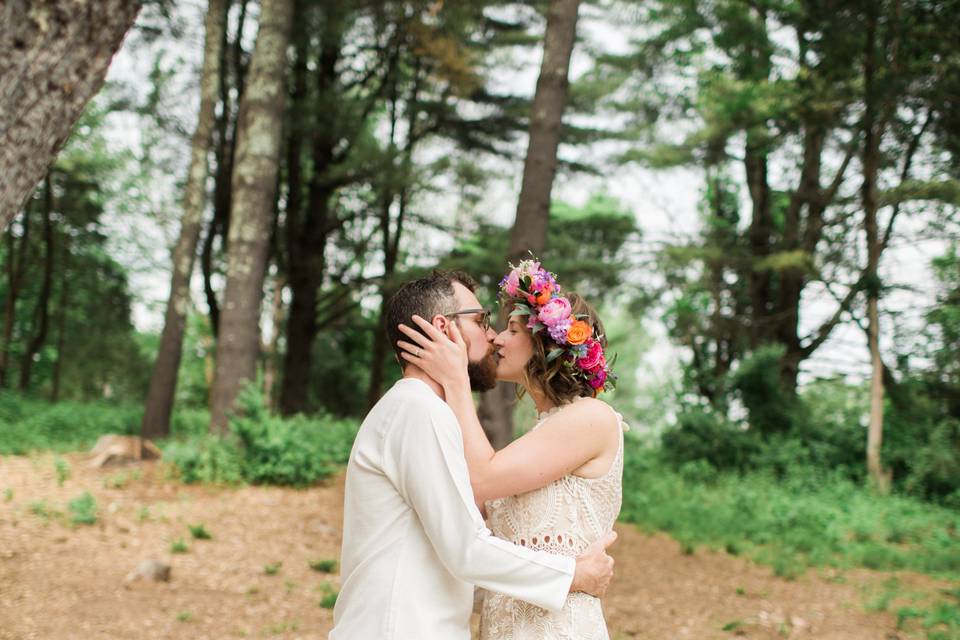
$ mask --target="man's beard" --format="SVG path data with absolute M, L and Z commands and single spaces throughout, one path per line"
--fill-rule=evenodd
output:
M 496 385 L 496 376 L 497 364 L 492 351 L 477 362 L 468 362 L 468 377 L 473 391 L 487 391 L 493 389 Z

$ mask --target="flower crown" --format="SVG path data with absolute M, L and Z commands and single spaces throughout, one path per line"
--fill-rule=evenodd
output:
M 574 376 L 587 382 L 596 393 L 615 388 L 616 377 L 607 361 L 601 344 L 593 335 L 593 327 L 582 319 L 588 316 L 573 314 L 569 299 L 560 295 L 561 289 L 554 274 L 543 269 L 535 259 L 523 260 L 517 267 L 510 263 L 511 270 L 500 283 L 500 290 L 516 304 L 511 316 L 528 315 L 527 326 L 533 334 L 545 330 L 556 347 L 549 350 L 546 357 L 547 363 L 561 357 Z

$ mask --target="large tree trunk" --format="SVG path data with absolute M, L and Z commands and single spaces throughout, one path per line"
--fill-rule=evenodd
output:
M 241 388 L 254 379 L 260 342 L 258 324 L 274 209 L 286 92 L 284 81 L 293 10 L 293 0 L 265 0 L 262 5 L 259 30 L 242 103 L 238 127 L 237 152 L 232 181 L 233 203 L 228 241 L 227 279 L 218 335 L 215 378 L 211 394 L 211 431 L 227 432 L 227 417 Z
M 49 327 L 49 310 L 54 268 L 54 239 L 52 215 L 54 206 L 52 181 L 49 172 L 44 181 L 43 203 L 44 262 L 44 271 L 40 294 L 36 308 L 36 318 L 37 330 L 24 352 L 20 372 L 19 390 L 24 391 L 29 390 L 33 362 L 46 340 Z
M 191 143 L 191 160 L 184 192 L 184 207 L 180 232 L 173 254 L 171 282 L 164 324 L 141 424 L 141 437 L 149 439 L 168 437 L 180 362 L 187 312 L 190 306 L 190 284 L 206 199 L 206 183 L 209 171 L 208 157 L 216 116 L 215 112 L 218 96 L 222 40 L 226 22 L 227 0 L 209 0 L 205 24 L 205 43 L 200 86 L 201 96 L 197 124 Z
M 514 262 L 521 260 L 531 252 L 540 257 L 545 249 L 549 219 L 550 198 L 557 165 L 557 152 L 562 130 L 562 116 L 567 104 L 569 84 L 568 76 L 570 60 L 576 36 L 579 0 L 551 0 L 546 27 L 542 65 L 532 105 L 528 146 L 515 222 L 511 232 L 508 259 Z M 485 432 L 496 450 L 505 447 L 513 438 L 513 408 L 516 400 L 514 384 L 499 383 L 496 388 L 481 395 L 479 413 Z M 497 325 L 504 326 L 507 320 L 502 313 Z
M 101 87 L 111 60 L 134 21 L 141 6 L 140 0 L 9 0 L 0 4 L 0 99 L 0 206 L 0 229 L 5 228 L 23 205 L 43 176 L 89 101 Z

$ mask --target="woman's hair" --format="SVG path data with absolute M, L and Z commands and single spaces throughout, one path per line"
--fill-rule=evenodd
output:
M 547 362 L 547 354 L 558 345 L 550 338 L 548 331 L 542 330 L 534 334 L 526 326 L 526 322 L 521 322 L 523 328 L 530 336 L 533 348 L 533 354 L 527 363 L 522 373 L 523 386 L 540 389 L 555 405 L 567 404 L 578 397 L 596 397 L 599 390 L 595 389 L 581 376 L 576 375 L 575 364 L 562 357 Z M 581 296 L 574 292 L 565 292 L 564 296 L 570 301 L 572 317 L 579 317 L 593 328 L 593 338 L 606 350 L 607 342 L 603 325 L 595 309 Z M 518 386 L 518 395 L 522 396 L 524 389 Z

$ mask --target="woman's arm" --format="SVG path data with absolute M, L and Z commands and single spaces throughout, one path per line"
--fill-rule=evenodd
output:
M 482 428 L 475 409 L 466 372 L 466 347 L 454 322 L 449 324 L 449 337 L 421 318 L 414 316 L 414 321 L 427 333 L 426 337 L 412 328 L 400 325 L 401 331 L 416 343 L 402 341 L 398 343 L 405 351 L 402 355 L 407 361 L 417 365 L 443 386 L 446 400 L 456 416 L 463 434 L 465 454 L 475 498 L 479 506 L 491 499 L 522 493 L 545 486 L 555 480 L 576 470 L 604 453 L 610 445 L 618 442 L 620 428 L 615 414 L 599 400 L 585 399 L 568 406 L 551 417 L 537 429 L 529 432 L 498 452 L 494 451 Z

